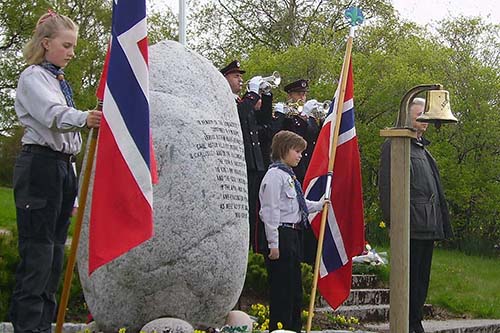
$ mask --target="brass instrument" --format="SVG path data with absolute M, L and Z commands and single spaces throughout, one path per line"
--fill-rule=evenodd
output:
M 286 103 L 278 102 L 280 103 L 274 103 L 272 112 L 273 118 L 277 118 L 276 113 L 280 113 L 284 115 L 289 118 L 291 118 L 294 116 L 300 115 L 303 111 L 304 103 L 302 100 L 298 100 L 300 101 L 294 102 L 290 101 Z
M 298 116 L 298 115 L 302 114 L 304 106 L 304 101 L 300 100 L 299 100 L 295 102 L 290 101 L 284 104 L 285 115 L 290 118 L 294 116 Z
M 252 79 L 256 78 L 260 78 L 259 91 L 259 93 L 264 94 L 270 93 L 272 89 L 277 88 L 281 82 L 281 77 L 279 73 L 280 72 L 274 71 L 271 76 L 263 77 L 257 76 L 252 78 Z M 250 81 L 251 80 L 247 81 L 246 87 L 247 91 L 251 91 L 249 85 Z
M 279 73 L 280 72 L 274 71 L 271 76 L 265 77 L 262 78 L 262 81 L 259 87 L 260 92 L 263 93 L 268 93 L 273 89 L 278 87 L 281 82 L 281 77 Z
M 323 102 L 319 102 L 316 100 L 309 100 L 306 104 L 304 108 L 304 112 L 309 116 L 315 118 L 319 125 L 325 119 L 327 115 L 330 108 L 331 101 L 327 100 Z

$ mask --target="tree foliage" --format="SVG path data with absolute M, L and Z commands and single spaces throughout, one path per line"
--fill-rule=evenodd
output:
M 438 131 L 430 127 L 426 136 L 434 142 L 430 148 L 440 167 L 456 235 L 451 245 L 473 252 L 491 252 L 500 239 L 500 218 L 498 205 L 500 192 L 499 133 L 495 130 L 500 124 L 498 105 L 499 77 L 499 26 L 486 23 L 479 18 L 460 17 L 440 22 L 436 30 L 429 30 L 398 18 L 389 3 L 378 1 L 365 1 L 368 22 L 356 34 L 353 53 L 355 91 L 356 125 L 361 152 L 367 238 L 378 233 L 381 219 L 377 187 L 380 147 L 383 141 L 378 130 L 394 125 L 402 96 L 412 87 L 424 83 L 440 83 L 450 92 L 452 109 L 459 119 L 459 124 L 446 126 Z M 233 1 L 218 0 L 202 7 L 195 15 L 197 23 L 191 34 L 198 37 L 191 45 L 219 66 L 233 58 L 241 59 L 248 79 L 255 75 L 268 75 L 277 69 L 286 83 L 300 77 L 309 78 L 311 85 L 309 97 L 319 100 L 330 99 L 336 87 L 344 52 L 347 32 L 343 11 L 350 2 L 302 1 Z M 284 100 L 284 92 L 275 90 L 275 101 Z M 482 238 L 482 249 L 469 246 Z
M 500 125 L 499 100 L 500 81 L 499 74 L 499 25 L 487 24 L 479 18 L 458 17 L 440 22 L 435 31 L 399 19 L 389 0 L 360 0 L 355 3 L 365 11 L 366 23 L 357 31 L 353 53 L 357 131 L 361 152 L 367 238 L 378 233 L 381 216 L 379 209 L 377 183 L 381 138 L 378 130 L 394 124 L 402 95 L 413 86 L 425 83 L 441 83 L 450 93 L 452 110 L 460 121 L 457 125 L 444 126 L 438 131 L 429 127 L 427 136 L 433 143 L 430 148 L 439 165 L 451 211 L 452 222 L 457 235 L 451 244 L 467 251 L 488 252 L 500 240 L 500 132 L 496 130 Z M 309 97 L 322 101 L 331 98 L 336 87 L 344 54 L 347 24 L 343 16 L 344 10 L 353 4 L 352 0 L 329 1 L 321 0 L 214 0 L 210 2 L 193 2 L 188 29 L 189 46 L 207 57 L 218 67 L 235 58 L 241 59 L 248 79 L 255 75 L 267 75 L 279 70 L 285 84 L 300 77 L 309 78 L 311 84 Z M 7 132 L 13 136 L 15 121 L 12 105 L 17 78 L 24 65 L 19 52 L 29 37 L 37 19 L 48 7 L 74 18 L 80 25 L 80 35 L 76 58 L 66 70 L 75 91 L 77 105 L 82 109 L 95 106 L 94 92 L 99 77 L 109 34 L 111 2 L 91 0 L 62 3 L 9 1 L 0 0 L 0 66 L 3 74 L 0 80 L 0 137 Z M 176 36 L 176 20 L 172 13 L 151 10 L 149 18 L 150 38 L 151 43 Z M 9 148 L 10 142 L 1 141 L 2 156 L 14 156 Z M 284 100 L 284 92 L 279 89 L 275 91 L 275 101 Z M 470 244 L 479 244 L 485 248 L 472 248 Z
M 95 92 L 100 77 L 110 35 L 112 1 L 108 0 L 101 1 L 95 0 L 80 1 L 76 0 L 64 1 L 41 1 L 29 2 L 18 0 L 1 0 L 0 15 L 0 68 L 2 75 L 0 79 L 0 154 L 0 185 L 10 185 L 12 177 L 12 169 L 13 161 L 20 147 L 20 138 L 21 134 L 14 109 L 15 90 L 19 75 L 26 65 L 22 57 L 22 49 L 31 36 L 38 18 L 50 8 L 57 12 L 71 17 L 79 26 L 79 35 L 75 58 L 71 62 L 65 70 L 66 76 L 72 87 L 76 105 L 80 110 L 94 109 L 96 104 Z M 161 13 L 151 7 L 148 23 L 150 27 L 150 42 L 154 43 L 160 40 L 174 37 L 174 24 L 176 20 L 171 12 Z
M 236 55 L 246 54 L 249 50 L 259 45 L 275 52 L 285 52 L 288 48 L 308 44 L 328 45 L 331 47 L 345 36 L 339 33 L 347 28 L 348 24 L 344 19 L 344 11 L 355 3 L 351 0 L 328 1 L 324 0 L 263 0 L 259 1 L 251 0 L 234 1 L 230 0 L 216 0 L 204 5 L 192 15 L 191 21 L 195 23 L 191 35 L 196 37 L 197 41 L 192 44 L 195 49 L 215 62 L 219 64 L 224 60 Z M 356 2 L 359 6 L 363 7 L 366 18 L 386 17 L 393 16 L 393 8 L 388 0 L 361 0 Z

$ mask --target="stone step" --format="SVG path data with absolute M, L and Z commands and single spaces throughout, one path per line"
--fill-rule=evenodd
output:
M 317 307 L 314 312 L 325 312 L 329 313 L 333 315 L 342 315 L 346 317 L 354 317 L 360 320 L 361 323 L 370 322 L 383 322 L 387 321 L 389 314 L 389 305 L 385 304 L 381 305 L 356 305 L 340 306 L 337 310 L 333 310 L 330 306 L 321 307 Z
M 360 320 L 361 323 L 367 323 L 376 322 L 374 323 L 388 322 L 389 318 L 389 304 L 374 305 L 370 304 L 368 305 L 346 305 L 340 306 L 337 310 L 333 310 L 330 306 L 316 307 L 315 312 L 326 312 L 330 313 L 334 315 L 342 315 L 346 317 L 354 317 Z M 425 304 L 424 309 L 424 316 L 430 316 L 432 313 L 432 305 L 428 304 Z
M 352 289 L 350 293 L 349 298 L 345 301 L 343 305 L 361 305 L 376 304 L 380 305 L 385 304 L 389 304 L 389 289 Z M 328 304 L 323 297 L 320 297 L 317 304 L 318 307 L 323 307 L 328 306 Z
M 463 319 L 456 319 L 454 320 L 446 320 L 442 321 L 434 320 L 428 320 L 422 322 L 426 333 L 500 333 L 500 320 L 478 319 L 471 320 Z M 389 323 L 383 323 L 379 324 L 370 324 L 364 325 L 368 330 L 381 333 L 386 333 L 390 332 Z
M 63 323 L 62 333 L 79 333 L 84 332 L 88 325 L 84 324 L 74 323 Z M 12 333 L 14 332 L 12 324 L 8 322 L 0 322 L 0 332 L 3 333 Z M 56 324 L 52 324 L 52 332 L 56 332 L 55 331 Z
M 352 275 L 352 281 L 351 288 L 354 289 L 375 289 L 379 287 L 381 283 L 376 275 Z
M 471 320 L 465 319 L 456 319 L 454 320 L 446 320 L 442 321 L 434 320 L 427 320 L 423 322 L 423 325 L 426 333 L 500 333 L 500 319 L 477 319 Z M 365 324 L 364 326 L 368 331 L 354 331 L 358 333 L 390 333 L 389 323 L 380 323 L 378 324 Z M 85 324 L 79 324 L 65 323 L 63 326 L 63 333 L 73 333 L 84 332 L 88 326 Z M 2 323 L 0 321 L 0 333 L 13 333 L 13 328 L 11 324 L 6 322 Z M 312 331 L 312 333 L 348 333 L 353 331 L 335 330 L 325 330 L 321 331 Z M 55 329 L 55 324 L 53 324 L 53 332 Z

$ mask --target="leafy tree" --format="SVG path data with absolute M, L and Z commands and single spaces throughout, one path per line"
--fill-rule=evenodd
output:
M 499 135 L 495 129 L 499 126 L 498 99 L 499 82 L 498 67 L 498 26 L 486 24 L 477 18 L 458 18 L 441 22 L 437 31 L 429 31 L 422 27 L 400 20 L 389 5 L 367 11 L 371 20 L 357 32 L 353 53 L 357 130 L 360 144 L 367 229 L 367 238 L 379 231 L 380 213 L 377 187 L 380 147 L 383 141 L 378 130 L 394 125 L 402 96 L 412 87 L 424 83 L 442 83 L 450 93 L 452 108 L 459 119 L 459 124 L 444 126 L 439 131 L 429 128 L 427 135 L 433 142 L 431 150 L 440 167 L 457 237 L 449 244 L 473 252 L 489 253 L 500 237 L 498 202 L 500 193 Z M 343 24 L 341 5 L 335 10 L 329 7 L 330 16 L 321 15 L 328 5 L 321 1 L 283 1 L 273 2 L 248 0 L 236 2 L 219 0 L 201 8 L 194 16 L 198 18 L 196 29 L 198 40 L 192 44 L 197 50 L 219 65 L 233 57 L 240 58 L 246 71 L 246 80 L 255 75 L 267 75 L 278 69 L 286 83 L 300 76 L 311 79 L 310 98 L 321 100 L 331 98 L 337 83 L 343 57 L 347 30 Z M 467 247 L 474 239 L 483 239 L 484 249 Z M 284 93 L 279 89 L 275 91 L 275 100 L 284 100 Z M 366 1 L 365 4 L 377 5 L 377 1 Z
M 339 34 L 340 31 L 345 31 L 348 25 L 343 18 L 345 9 L 354 4 L 352 0 L 331 1 L 319 0 L 281 0 L 277 1 L 265 0 L 260 1 L 250 0 L 237 1 L 225 0 L 217 0 L 204 5 L 192 15 L 191 21 L 195 24 L 190 33 L 198 40 L 191 44 L 195 49 L 219 65 L 224 60 L 240 55 L 246 55 L 253 47 L 258 46 L 264 47 L 275 52 L 282 52 L 291 47 L 310 44 L 327 45 L 331 47 L 338 44 L 339 39 L 343 39 L 344 33 Z M 388 0 L 362 0 L 357 2 L 359 6 L 363 8 L 367 18 L 379 18 L 393 16 L 393 8 Z
M 442 43 L 449 46 L 451 51 L 443 70 L 443 82 L 448 86 L 451 96 L 451 103 L 460 122 L 456 126 L 436 135 L 439 141 L 440 155 L 447 169 L 446 181 L 447 193 L 451 207 L 458 245 L 462 249 L 469 252 L 483 252 L 492 251 L 494 245 L 498 245 L 500 237 L 500 210 L 498 204 L 500 197 L 500 134 L 496 129 L 500 124 L 499 104 L 500 100 L 498 93 L 500 86 L 499 66 L 498 61 L 500 53 L 499 44 L 500 25 L 486 24 L 479 18 L 466 18 L 462 17 L 451 21 L 443 21 L 439 31 Z
M 59 2 L 42 1 L 29 2 L 17 0 L 1 0 L 0 15 L 0 67 L 2 74 L 0 81 L 0 150 L 2 151 L 0 177 L 0 184 L 11 185 L 13 159 L 20 147 L 19 140 L 20 133 L 17 129 L 19 125 L 13 108 L 17 82 L 19 75 L 26 65 L 22 56 L 22 49 L 31 36 L 34 28 L 39 17 L 50 8 L 57 12 L 71 17 L 79 26 L 79 37 L 75 57 L 65 71 L 73 89 L 75 102 L 79 109 L 85 110 L 95 108 L 96 103 L 95 90 L 100 78 L 102 67 L 110 35 L 112 0 L 99 1 L 95 0 Z M 154 43 L 160 40 L 173 37 L 175 19 L 171 11 L 165 13 L 161 13 L 151 8 L 149 20 L 150 30 L 150 42 Z

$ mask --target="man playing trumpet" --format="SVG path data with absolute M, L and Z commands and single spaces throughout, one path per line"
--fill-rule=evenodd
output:
M 300 79 L 290 83 L 283 88 L 287 94 L 287 103 L 279 103 L 275 105 L 275 111 L 273 121 L 273 132 L 276 133 L 281 130 L 286 130 L 294 132 L 304 138 L 307 142 L 307 147 L 299 164 L 293 170 L 301 184 L 304 178 L 317 137 L 317 127 L 313 127 L 309 125 L 309 117 L 304 111 L 304 106 L 306 102 L 309 88 L 309 82 L 305 79 Z
M 277 103 L 275 107 L 275 115 L 273 118 L 273 132 L 275 133 L 281 130 L 287 130 L 296 133 L 305 139 L 307 143 L 307 147 L 302 154 L 302 158 L 299 163 L 293 170 L 298 180 L 302 184 L 320 131 L 321 125 L 312 115 L 314 110 L 318 108 L 318 103 L 315 99 L 311 102 L 306 102 L 309 88 L 309 81 L 304 79 L 299 79 L 285 86 L 284 89 L 287 94 L 287 103 Z M 314 266 L 317 244 L 316 239 L 311 229 L 305 229 L 303 235 L 303 261 Z
M 257 213 L 258 209 L 258 194 L 261 182 L 270 163 L 270 150 L 272 135 L 271 125 L 272 117 L 272 93 L 270 87 L 275 86 L 280 83 L 274 84 L 267 78 L 260 76 L 253 77 L 247 84 L 247 91 L 241 99 L 239 95 L 243 86 L 242 74 L 246 72 L 241 69 L 239 61 L 235 60 L 220 70 L 228 82 L 231 89 L 235 97 L 242 131 L 246 164 L 247 168 L 248 188 L 249 215 L 250 237 L 250 244 L 255 252 L 259 251 L 259 246 L 256 240 L 263 240 L 265 243 L 265 237 L 258 237 L 257 233 L 260 233 L 262 228 L 258 228 L 259 222 Z M 279 75 L 275 73 L 276 78 L 279 79 Z

